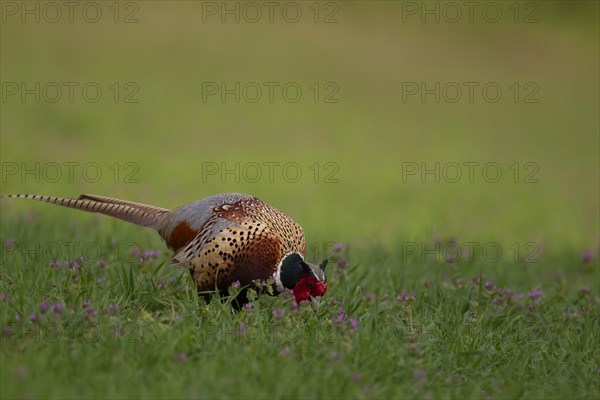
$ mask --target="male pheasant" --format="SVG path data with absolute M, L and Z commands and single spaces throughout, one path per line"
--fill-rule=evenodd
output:
M 224 291 L 233 283 L 238 281 L 244 287 L 255 280 L 265 280 L 274 277 L 274 291 L 278 293 L 291 288 L 297 303 L 324 295 L 327 290 L 327 280 L 324 272 L 327 260 L 317 266 L 304 261 L 306 244 L 302 228 L 286 215 L 253 196 L 236 193 L 225 193 L 208 197 L 172 210 L 144 204 L 97 195 L 84 194 L 75 199 L 39 195 L 21 194 L 0 196 L 0 198 L 23 198 L 46 202 L 90 212 L 103 214 L 157 230 L 173 253 L 172 265 L 188 267 L 200 293 L 216 290 Z

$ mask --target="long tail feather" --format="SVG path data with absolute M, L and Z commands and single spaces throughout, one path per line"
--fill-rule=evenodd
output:
M 14 194 L 10 195 L 2 195 L 0 198 L 22 198 L 40 201 L 85 211 L 103 214 L 140 225 L 157 229 L 163 217 L 171 211 L 171 210 L 140 203 L 112 198 L 103 196 L 84 194 L 77 199 L 73 199 L 50 196 L 26 194 Z

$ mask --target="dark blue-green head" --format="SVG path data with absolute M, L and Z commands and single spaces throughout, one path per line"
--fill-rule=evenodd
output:
M 298 304 L 311 298 L 319 298 L 325 294 L 327 290 L 327 281 L 325 273 L 325 268 L 327 264 L 327 258 L 320 265 L 316 265 L 306 262 L 300 254 L 296 253 L 289 253 L 282 261 L 279 271 L 279 279 L 283 287 L 291 289 Z

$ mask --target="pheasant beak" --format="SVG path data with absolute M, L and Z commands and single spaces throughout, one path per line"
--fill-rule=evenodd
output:
M 319 266 L 320 269 L 324 272 L 326 267 L 328 263 L 328 259 L 327 258 L 323 260 Z

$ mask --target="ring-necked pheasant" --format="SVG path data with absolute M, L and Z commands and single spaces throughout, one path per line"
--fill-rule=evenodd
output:
M 23 198 L 41 201 L 90 212 L 103 214 L 157 230 L 173 253 L 172 264 L 189 268 L 199 292 L 218 290 L 224 291 L 237 280 L 243 287 L 255 280 L 266 280 L 273 277 L 275 282 L 274 289 L 276 293 L 291 289 L 297 303 L 324 295 L 328 289 L 324 271 L 327 260 L 317 266 L 304 261 L 306 245 L 302 228 L 286 215 L 253 196 L 236 193 L 226 193 L 208 197 L 172 210 L 144 204 L 97 195 L 84 194 L 75 199 L 38 195 L 21 194 L 0 196 L 0 198 Z

